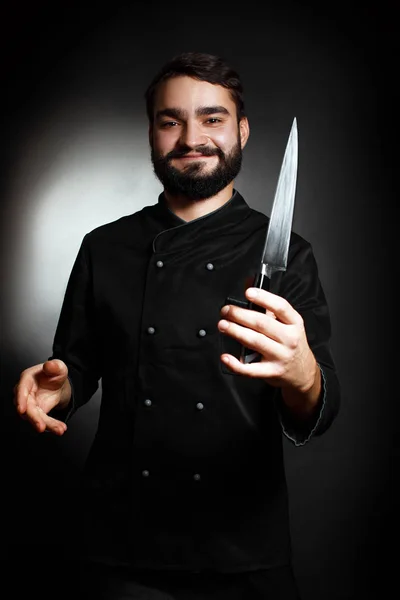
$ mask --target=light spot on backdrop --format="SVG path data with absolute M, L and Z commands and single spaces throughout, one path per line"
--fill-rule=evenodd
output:
M 7 291 L 9 316 L 14 323 L 13 338 L 15 344 L 26 346 L 28 333 L 35 322 L 35 352 L 47 354 L 49 338 L 52 334 L 54 322 L 48 323 L 49 315 L 58 315 L 68 276 L 83 236 L 95 227 L 132 213 L 147 204 L 155 203 L 161 188 L 152 173 L 145 128 L 140 130 L 133 121 L 110 119 L 94 120 L 76 115 L 71 128 L 71 119 L 52 123 L 28 139 L 20 160 L 23 170 L 21 179 L 14 173 L 13 201 L 9 203 L 8 221 L 13 227 L 13 245 L 10 258 Z
M 4 327 L 8 350 L 22 360 L 25 368 L 47 359 L 51 352 L 51 346 L 68 278 L 81 242 L 85 234 L 98 226 L 134 212 L 146 205 L 156 203 L 161 186 L 153 174 L 149 154 L 146 121 L 142 119 L 138 126 L 133 118 L 120 118 L 103 110 L 100 115 L 94 110 L 72 112 L 67 108 L 37 124 L 35 130 L 26 133 L 11 180 L 6 216 L 7 228 L 7 245 L 6 284 L 2 300 L 5 307 L 6 320 Z M 93 402 L 76 417 L 89 433 L 96 424 L 84 414 L 88 410 L 98 410 L 98 393 Z M 82 435 L 77 431 L 78 445 L 82 446 Z

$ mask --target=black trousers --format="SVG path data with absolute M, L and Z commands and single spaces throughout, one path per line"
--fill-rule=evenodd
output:
M 74 573 L 77 577 L 74 583 L 75 597 L 93 598 L 97 600 L 301 600 L 292 570 L 290 566 L 243 573 L 225 574 L 190 574 L 179 572 L 155 572 L 149 573 L 124 571 L 116 568 L 87 566 L 79 573 Z

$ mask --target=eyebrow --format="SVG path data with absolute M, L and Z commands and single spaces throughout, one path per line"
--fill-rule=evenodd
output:
M 229 111 L 221 105 L 216 105 L 214 106 L 206 106 L 197 108 L 195 112 L 196 116 L 205 116 L 215 114 L 219 114 L 230 115 Z M 173 108 L 169 108 L 157 111 L 156 116 L 157 119 L 163 117 L 163 116 L 177 119 L 184 120 L 187 116 L 187 111 L 177 108 L 171 107 Z

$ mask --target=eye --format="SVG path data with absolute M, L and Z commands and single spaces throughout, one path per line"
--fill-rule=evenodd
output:
M 222 122 L 223 121 L 219 118 L 215 117 L 210 117 L 206 122 L 210 124 L 217 124 Z
M 167 121 L 169 122 L 165 122 L 161 123 L 161 127 L 164 128 L 168 128 L 173 127 L 177 125 L 178 125 L 178 123 L 174 121 Z

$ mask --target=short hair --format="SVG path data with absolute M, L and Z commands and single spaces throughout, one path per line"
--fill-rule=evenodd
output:
M 157 87 L 164 81 L 174 77 L 183 76 L 188 76 L 203 81 L 222 86 L 229 90 L 232 99 L 236 105 L 237 117 L 238 121 L 245 116 L 243 93 L 243 85 L 237 72 L 220 57 L 211 54 L 198 52 L 185 52 L 174 57 L 165 64 L 152 80 L 145 92 L 146 109 L 149 122 L 152 123 L 154 118 L 154 100 Z

